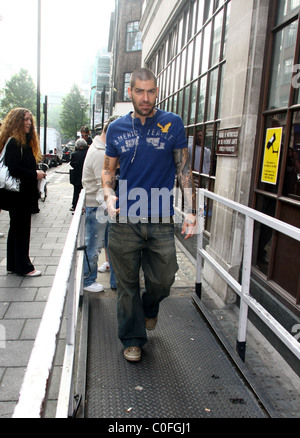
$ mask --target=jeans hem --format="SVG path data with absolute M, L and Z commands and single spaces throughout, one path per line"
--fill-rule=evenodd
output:
M 141 348 L 147 343 L 147 339 L 135 338 L 137 339 L 130 339 L 124 340 L 120 339 L 123 345 L 124 349 L 131 347 L 137 347 Z

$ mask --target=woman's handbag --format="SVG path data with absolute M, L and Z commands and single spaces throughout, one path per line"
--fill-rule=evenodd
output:
M 18 178 L 12 177 L 9 173 L 8 167 L 6 166 L 4 162 L 6 147 L 10 139 L 9 137 L 1 153 L 0 158 L 0 187 L 9 191 L 19 192 L 20 190 L 20 179 Z

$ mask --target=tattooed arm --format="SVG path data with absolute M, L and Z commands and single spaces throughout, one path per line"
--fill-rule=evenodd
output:
M 196 224 L 196 194 L 190 166 L 189 162 L 188 151 L 188 147 L 183 149 L 174 149 L 174 158 L 178 182 L 184 196 L 184 204 L 185 218 L 183 224 L 182 230 L 182 234 L 186 234 L 185 240 L 186 239 L 193 236 L 195 232 Z
M 119 209 L 115 209 L 115 203 L 117 199 L 115 195 L 114 189 L 115 185 L 115 172 L 117 167 L 118 161 L 118 157 L 110 157 L 105 154 L 103 169 L 101 174 L 102 182 L 103 197 L 107 205 L 109 215 L 112 217 L 119 213 Z

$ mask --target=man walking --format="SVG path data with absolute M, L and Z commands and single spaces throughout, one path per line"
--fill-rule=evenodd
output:
M 86 202 L 85 207 L 86 221 L 85 238 L 86 252 L 84 260 L 84 290 L 90 292 L 100 292 L 104 290 L 103 285 L 97 282 L 98 257 L 104 242 L 107 223 L 98 220 L 99 210 L 99 203 L 97 200 L 97 194 L 101 186 L 101 173 L 103 166 L 105 151 L 106 134 L 109 124 L 117 117 L 111 117 L 106 123 L 101 134 L 96 136 L 88 150 L 84 162 L 82 176 L 82 185 L 86 192 Z
M 173 198 L 172 193 L 176 174 L 182 191 L 187 189 L 186 204 L 187 212 L 182 229 L 188 239 L 194 234 L 196 222 L 195 213 L 196 204 L 194 187 L 189 162 L 187 144 L 183 122 L 180 117 L 175 114 L 160 110 L 155 107 L 158 90 L 155 76 L 151 70 L 140 68 L 132 73 L 128 92 L 135 110 L 110 124 L 106 138 L 106 152 L 102 176 L 103 195 L 107 205 L 109 216 L 114 219 L 110 225 L 108 249 L 117 280 L 118 296 L 118 335 L 124 347 L 124 357 L 130 361 L 139 361 L 141 357 L 141 348 L 147 341 L 146 329 L 153 330 L 156 326 L 160 302 L 169 295 L 171 287 L 175 279 L 175 274 L 178 269 L 174 237 L 173 210 Z M 114 192 L 114 175 L 119 160 L 120 166 L 120 176 L 117 197 Z M 145 279 L 145 290 L 140 298 L 139 271 L 142 265 Z

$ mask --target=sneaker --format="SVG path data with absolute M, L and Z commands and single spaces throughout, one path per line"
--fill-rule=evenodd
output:
M 141 349 L 138 347 L 129 347 L 124 350 L 124 356 L 126 360 L 131 361 L 139 361 L 141 358 Z
M 106 262 L 101 265 L 98 269 L 99 272 L 103 272 L 102 273 L 110 270 L 110 267 L 109 262 L 106 261 Z
M 147 330 L 154 330 L 156 326 L 158 318 L 156 317 L 154 318 L 145 318 L 145 326 Z
M 84 290 L 88 292 L 95 292 L 93 293 L 101 292 L 105 289 L 104 288 L 102 284 L 95 282 L 89 286 L 84 286 Z

